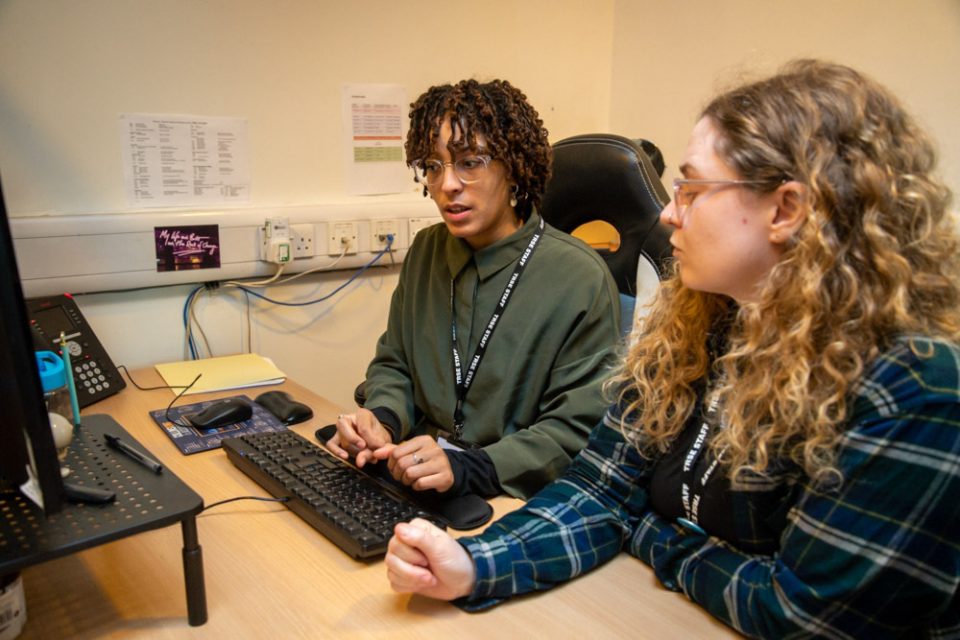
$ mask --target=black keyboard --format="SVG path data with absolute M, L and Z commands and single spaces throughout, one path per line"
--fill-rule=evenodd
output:
M 357 559 L 373 558 L 384 555 L 395 524 L 416 517 L 427 518 L 443 528 L 446 523 L 440 517 L 421 508 L 395 487 L 356 468 L 335 457 L 324 448 L 291 431 L 259 433 L 222 440 L 222 446 L 232 463 L 275 497 L 287 497 L 286 506 L 348 554 Z

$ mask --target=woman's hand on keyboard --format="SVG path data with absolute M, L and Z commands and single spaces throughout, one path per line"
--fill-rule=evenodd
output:
M 337 432 L 326 444 L 327 448 L 336 455 L 345 460 L 353 457 L 356 465 L 361 468 L 368 462 L 374 461 L 374 451 L 383 447 L 391 442 L 391 434 L 370 411 L 361 408 L 354 414 L 341 414 L 336 421 Z
M 472 559 L 466 551 L 452 536 L 423 519 L 415 519 L 408 523 L 400 523 L 396 525 L 385 559 L 387 574 L 393 590 L 402 593 L 416 593 L 443 600 L 451 600 L 468 595 L 473 591 L 475 580 L 475 567 Z

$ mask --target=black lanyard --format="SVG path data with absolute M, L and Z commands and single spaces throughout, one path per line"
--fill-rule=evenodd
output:
M 705 418 L 695 439 L 684 458 L 681 476 L 681 501 L 685 514 L 685 518 L 678 518 L 678 523 L 687 528 L 702 534 L 706 534 L 705 530 L 699 525 L 699 509 L 702 495 L 707 483 L 719 464 L 720 455 L 716 456 L 705 471 L 697 479 L 695 472 L 698 461 L 703 451 L 708 445 L 708 440 L 711 429 L 710 425 L 712 416 L 717 410 L 717 400 L 715 396 L 707 408 Z
M 452 345 L 453 361 L 456 385 L 456 403 L 454 411 L 453 442 L 463 443 L 462 436 L 464 423 L 463 406 L 466 395 L 474 379 L 488 344 L 504 312 L 518 281 L 538 244 L 545 226 L 544 219 L 540 218 L 539 224 L 526 249 L 517 262 L 483 334 L 471 359 L 464 378 L 458 347 L 455 306 L 455 286 L 456 278 L 451 278 L 451 289 L 450 298 Z

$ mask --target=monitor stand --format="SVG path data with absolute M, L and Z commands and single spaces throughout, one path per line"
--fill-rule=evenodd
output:
M 18 491 L 0 492 L 0 511 L 6 515 L 0 519 L 0 576 L 13 573 L 29 566 L 142 532 L 181 523 L 183 537 L 183 559 L 189 625 L 198 626 L 207 621 L 206 601 L 201 548 L 198 542 L 196 516 L 203 508 L 203 499 L 168 469 L 157 474 L 106 445 L 104 434 L 118 436 L 141 450 L 145 450 L 121 425 L 106 414 L 84 416 L 71 444 L 65 464 L 71 471 L 69 481 L 74 485 L 115 494 L 115 500 L 104 504 L 65 503 L 61 512 L 48 516 L 35 504 Z

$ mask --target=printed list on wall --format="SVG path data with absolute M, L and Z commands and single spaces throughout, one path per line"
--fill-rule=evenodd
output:
M 346 169 L 346 191 L 352 195 L 366 195 L 396 193 L 413 190 L 412 172 L 404 164 L 403 141 L 406 118 L 406 90 L 402 85 L 388 84 L 349 84 L 342 87 L 342 107 L 344 131 L 348 132 L 344 146 L 344 158 Z
M 189 115 L 123 114 L 120 118 L 120 133 L 126 193 L 129 204 L 140 207 L 213 206 L 246 203 L 250 201 L 250 185 L 247 120 L 239 118 L 215 117 Z

